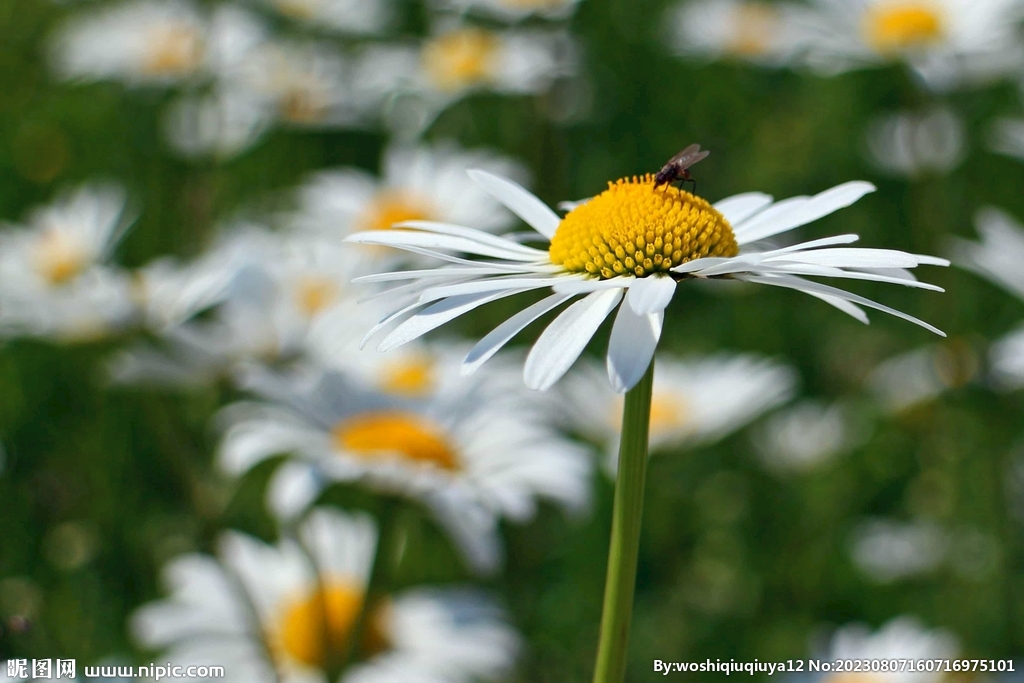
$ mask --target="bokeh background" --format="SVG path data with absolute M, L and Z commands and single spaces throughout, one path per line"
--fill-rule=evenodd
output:
M 558 16 L 519 18 L 514 27 L 563 31 L 577 50 L 571 70 L 531 93 L 473 92 L 433 111 L 416 127 L 400 117 L 308 127 L 273 125 L 238 152 L 181 156 L 167 140 L 166 112 L 190 85 L 125 83 L 123 78 L 65 77 L 52 64 L 57 31 L 111 4 L 103 1 L 0 0 L 0 218 L 16 225 L 67 187 L 97 179 L 121 182 L 138 217 L 112 258 L 129 272 L 168 254 L 187 262 L 208 250 L 222 224 L 236 216 L 273 216 L 291 206 L 293 189 L 311 172 L 344 166 L 377 173 L 387 146 L 395 141 L 454 141 L 466 148 L 487 148 L 518 160 L 530 171 L 532 190 L 548 204 L 594 195 L 616 178 L 656 171 L 674 152 L 695 141 L 712 153 L 694 169 L 699 194 L 713 200 L 753 189 L 782 197 L 818 192 L 850 179 L 869 179 L 879 189 L 852 207 L 799 230 L 803 239 L 856 231 L 863 245 L 958 258 L 955 237 L 977 241 L 975 214 L 987 205 L 1024 218 L 1024 162 L 993 149 L 993 125 L 1020 112 L 1024 63 L 983 80 L 934 86 L 897 54 L 854 68 L 814 69 L 785 54 L 767 66 L 723 46 L 679 55 L 677 16 L 663 0 L 583 0 Z M 799 378 L 792 400 L 716 441 L 666 448 L 651 459 L 628 680 L 653 680 L 651 660 L 786 660 L 828 653 L 835 630 L 861 623 L 874 632 L 898 617 L 913 617 L 921 631 L 950 633 L 964 658 L 1019 658 L 1024 639 L 1024 397 L 992 379 L 990 345 L 1024 319 L 1024 300 L 957 264 L 925 273 L 945 294 L 858 282 L 851 289 L 938 325 L 948 339 L 878 313 L 868 327 L 796 291 L 688 286 L 679 291 L 667 317 L 661 349 L 685 358 L 720 353 L 755 353 L 793 367 Z M 219 532 L 232 527 L 273 543 L 280 533 L 262 498 L 277 458 L 236 479 L 215 466 L 217 410 L 245 394 L 225 379 L 185 390 L 111 384 L 107 370 L 111 355 L 153 332 L 126 325 L 83 342 L 10 330 L 0 351 L 0 658 L 75 657 L 80 662 L 147 662 L 156 656 L 130 637 L 128 618 L 141 605 L 162 596 L 160 569 L 179 553 L 211 551 Z M 588 681 L 597 637 L 613 489 L 600 446 L 593 446 L 592 504 L 576 517 L 545 503 L 529 523 L 502 525 L 506 562 L 494 577 L 474 577 L 426 515 L 410 511 L 406 551 L 392 581 L 399 587 L 469 580 L 498 598 L 525 644 L 507 681 Z M 371 38 L 353 38 L 288 20 L 258 2 L 245 7 L 276 36 L 314 40 L 348 50 L 365 42 L 422 41 L 445 10 L 402 0 L 388 29 Z M 522 304 L 498 302 L 458 321 L 456 331 L 477 339 Z M 348 484 L 331 488 L 323 499 L 339 507 L 373 507 L 372 494 Z M 501 32 L 510 24 L 470 10 L 461 20 Z M 895 114 L 930 130 L 919 135 L 879 118 Z M 803 405 L 805 421 L 784 429 L 777 420 Z M 533 327 L 512 345 L 522 349 L 539 331 Z M 606 330 L 587 353 L 599 359 Z M 219 3 L 195 4 L 208 13 Z

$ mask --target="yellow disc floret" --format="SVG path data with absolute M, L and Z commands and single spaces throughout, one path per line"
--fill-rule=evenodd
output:
M 724 217 L 706 200 L 669 185 L 654 187 L 654 176 L 648 175 L 610 182 L 608 189 L 588 202 L 577 207 L 564 217 L 553 236 L 549 250 L 550 260 L 571 272 L 592 274 L 603 279 L 629 275 L 642 277 L 661 272 L 695 259 L 710 256 L 730 257 L 738 254 L 738 246 L 731 227 Z

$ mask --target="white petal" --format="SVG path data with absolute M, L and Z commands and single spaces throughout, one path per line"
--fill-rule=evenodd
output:
M 609 379 L 614 390 L 620 394 L 632 388 L 642 378 L 652 359 L 660 337 L 664 315 L 663 311 L 645 314 L 637 314 L 630 305 L 623 305 L 619 309 L 612 329 L 607 356 L 607 368 Z
M 868 248 L 829 248 L 812 251 L 796 251 L 780 255 L 765 257 L 764 262 L 773 262 L 782 261 L 822 265 L 843 268 L 916 268 L 921 262 L 920 258 L 912 254 L 895 250 Z
M 626 301 L 635 313 L 642 315 L 662 312 L 669 304 L 676 290 L 676 282 L 668 275 L 655 275 L 650 277 L 638 278 L 629 286 L 626 295 Z
M 744 275 L 737 278 L 746 281 L 798 290 L 808 294 L 815 293 L 828 295 L 887 313 L 918 325 L 944 338 L 946 334 L 937 328 L 915 317 L 861 296 L 833 287 L 794 276 L 787 276 L 783 275 L 771 276 Z
M 811 222 L 852 204 L 868 193 L 873 192 L 876 188 L 870 183 L 863 181 L 852 181 L 832 188 L 812 197 L 796 197 L 776 203 L 735 229 L 735 235 L 739 244 L 748 244 L 781 233 Z
M 412 229 L 467 238 L 485 244 L 505 249 L 519 250 L 524 253 L 540 259 L 546 258 L 547 252 L 526 246 L 521 243 L 478 230 L 452 224 L 431 221 L 411 220 L 397 223 L 392 227 L 400 229 Z
M 771 204 L 773 200 L 773 196 L 758 192 L 751 192 L 732 196 L 724 199 L 714 204 L 714 208 L 720 212 L 732 226 L 736 227 L 742 222 Z
M 550 296 L 530 306 L 516 314 L 501 324 L 480 340 L 468 353 L 461 369 L 461 374 L 465 376 L 473 373 L 524 328 L 544 314 L 572 298 L 574 294 L 562 294 L 558 293 Z
M 514 261 L 535 262 L 539 259 L 534 255 L 517 250 L 485 243 L 463 237 L 413 230 L 392 229 L 355 233 L 346 238 L 345 242 L 393 247 L 401 249 L 411 247 L 430 249 L 448 250 Z M 546 253 L 533 250 L 545 258 Z
M 484 304 L 525 291 L 521 289 L 512 289 L 494 293 L 465 295 L 449 298 L 431 305 L 406 320 L 387 335 L 378 346 L 377 350 L 383 352 L 396 348 Z
M 810 291 L 803 291 L 807 294 L 819 299 L 856 319 L 865 324 L 869 324 L 869 319 L 862 309 L 856 305 L 844 299 L 828 295 Z
M 560 379 L 576 360 L 601 324 L 622 298 L 622 289 L 613 289 L 593 293 L 572 305 L 559 315 L 542 333 L 528 355 L 524 368 L 524 377 L 527 387 L 540 391 L 549 388 Z
M 421 297 L 421 303 L 446 297 L 495 291 L 507 289 L 517 289 L 524 290 L 550 287 L 558 279 L 550 277 L 540 278 L 518 277 L 499 277 L 428 288 L 424 291 Z
M 592 278 L 588 278 L 583 280 L 566 278 L 555 283 L 552 287 L 553 291 L 560 293 L 573 294 L 587 294 L 598 291 L 610 289 L 627 289 L 636 278 L 632 276 L 621 276 L 603 280 Z
M 478 169 L 467 170 L 471 178 L 489 193 L 541 234 L 548 238 L 552 238 L 561 220 L 558 215 L 534 195 L 517 184 L 511 181 Z
M 355 284 L 409 280 L 425 278 L 431 278 L 482 276 L 506 273 L 507 269 L 496 269 L 486 265 L 454 268 L 441 267 L 417 270 L 410 270 L 376 273 L 352 278 L 351 283 Z

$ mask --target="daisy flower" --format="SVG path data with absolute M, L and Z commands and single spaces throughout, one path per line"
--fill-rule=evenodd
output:
M 267 402 L 232 405 L 224 411 L 225 436 L 219 450 L 220 465 L 231 474 L 241 474 L 271 456 L 289 452 L 299 462 L 315 469 L 321 481 L 355 481 L 381 492 L 409 497 L 432 511 L 474 568 L 487 572 L 497 567 L 501 552 L 496 529 L 500 517 L 523 523 L 535 515 L 538 499 L 547 499 L 577 510 L 586 504 L 590 477 L 589 460 L 584 450 L 560 437 L 539 420 L 538 415 L 510 397 L 500 398 L 473 390 L 435 400 L 417 400 L 367 390 L 334 372 L 287 377 L 264 374 L 253 376 L 247 388 L 269 398 Z M 286 477 L 308 476 L 293 468 L 282 472 L 273 487 L 302 489 L 308 484 L 295 484 Z
M 968 343 L 958 340 L 952 340 L 946 343 L 928 346 L 898 355 L 883 362 L 873 370 L 868 379 L 868 384 L 877 402 L 886 413 L 898 413 L 936 399 L 949 390 L 967 385 L 977 374 L 981 363 L 972 347 Z
M 989 133 L 989 145 L 992 150 L 998 153 L 1024 160 L 1024 119 L 1016 118 L 1001 118 L 994 122 Z
M 797 26 L 790 18 L 794 8 L 789 4 L 738 0 L 706 0 L 699 2 L 684 2 L 671 7 L 667 17 L 668 42 L 671 50 L 678 55 L 698 58 L 719 59 L 725 57 L 769 65 L 781 65 L 791 61 L 801 48 Z
M 576 45 L 567 33 L 556 31 L 513 29 L 495 31 L 470 25 L 439 28 L 431 37 L 415 45 L 368 45 L 356 58 L 352 68 L 353 99 L 368 113 L 391 110 L 391 119 L 401 125 L 425 128 L 449 105 L 474 92 L 490 92 L 506 95 L 527 95 L 544 93 L 559 79 L 573 76 L 577 70 L 578 57 Z
M 135 218 L 126 208 L 126 194 L 119 185 L 94 183 L 60 194 L 50 205 L 36 209 L 28 217 L 27 226 L 14 226 L 0 235 L 0 329 L 41 336 L 90 337 L 128 323 L 135 313 L 130 294 L 130 284 L 127 276 L 106 264 L 117 243 Z
M 170 597 L 142 607 L 131 617 L 130 628 L 133 638 L 174 664 L 222 666 L 230 683 L 328 683 L 327 671 L 342 663 L 365 599 L 366 585 L 377 542 L 375 525 L 370 518 L 317 508 L 299 529 L 298 539 L 286 538 L 273 547 L 239 532 L 225 532 L 219 540 L 217 555 L 189 554 L 173 561 L 163 570 Z M 493 603 L 479 594 L 457 589 L 413 589 L 382 597 L 370 604 L 360 650 L 362 658 L 343 672 L 339 683 L 381 683 L 398 680 L 434 683 L 497 679 L 512 667 L 519 648 L 519 638 Z
M 475 11 L 487 16 L 501 20 L 513 22 L 522 20 L 530 16 L 537 16 L 546 19 L 565 19 L 572 15 L 582 0 L 435 0 L 434 4 L 438 9 L 464 12 Z
M 516 217 L 501 203 L 477 185 L 466 181 L 466 172 L 472 168 L 481 168 L 526 184 L 530 175 L 521 163 L 487 149 L 462 150 L 455 142 L 446 141 L 427 145 L 393 145 L 384 152 L 379 178 L 358 169 L 343 169 L 320 172 L 310 177 L 298 190 L 299 211 L 291 220 L 293 227 L 328 236 L 343 237 L 356 231 L 390 229 L 393 224 L 409 220 L 434 220 L 445 223 L 470 224 L 491 232 L 511 228 Z M 384 250 L 364 250 L 363 257 L 371 253 L 380 256 Z
M 390 0 L 261 0 L 262 3 L 284 16 L 312 27 L 317 27 L 346 34 L 360 35 L 377 34 L 384 30 L 393 18 L 394 9 Z
M 857 240 L 857 235 L 841 235 L 774 249 L 764 241 L 848 206 L 875 189 L 871 184 L 855 180 L 810 197 L 795 197 L 775 204 L 770 196 L 759 193 L 737 195 L 714 204 L 672 186 L 655 187 L 653 175 L 615 181 L 600 195 L 574 207 L 562 218 L 527 191 L 510 181 L 479 170 L 470 172 L 471 178 L 534 228 L 536 241 L 548 242 L 545 249 L 462 226 L 422 221 L 403 222 L 391 230 L 356 233 L 348 241 L 398 248 L 448 261 L 449 267 L 373 275 L 362 280 L 410 282 L 391 291 L 397 300 L 395 312 L 370 331 L 368 337 L 400 318 L 407 317 L 377 345 L 380 351 L 396 348 L 486 303 L 526 291 L 552 289 L 552 294 L 520 311 L 485 337 L 467 356 L 464 370 L 471 373 L 532 321 L 579 296 L 541 335 L 525 360 L 524 377 L 528 388 L 548 389 L 570 368 L 604 320 L 618 308 L 607 353 L 608 374 L 614 390 L 622 392 L 634 387 L 649 366 L 660 336 L 664 313 L 679 283 L 692 278 L 729 278 L 806 292 L 866 323 L 862 306 L 883 311 L 943 334 L 927 323 L 866 298 L 804 278 L 810 276 L 872 280 L 940 290 L 911 278 L 905 269 L 923 264 L 948 265 L 947 260 L 890 250 L 841 247 Z M 450 253 L 457 252 L 476 257 L 474 261 Z
M 266 100 L 249 89 L 228 83 L 218 86 L 208 93 L 184 95 L 171 103 L 163 118 L 164 137 L 169 147 L 180 156 L 189 159 L 209 157 L 222 161 L 231 159 L 247 151 L 256 145 L 273 124 L 275 117 Z
M 860 445 L 870 436 L 871 427 L 850 405 L 843 403 L 826 404 L 813 400 L 805 400 L 769 416 L 752 435 L 751 442 L 766 468 L 777 473 L 804 472 L 830 461 Z
M 863 624 L 852 624 L 839 628 L 832 637 L 827 652 L 821 657 L 828 661 L 852 659 L 874 659 L 881 660 L 904 659 L 953 659 L 960 650 L 953 635 L 942 629 L 928 630 L 915 617 L 903 616 L 891 620 L 873 633 L 869 627 Z M 843 673 L 827 674 L 820 678 L 821 683 L 851 683 L 857 681 L 887 683 L 936 683 L 944 678 L 945 672 L 873 672 L 869 674 Z
M 878 583 L 887 583 L 933 571 L 945 560 L 949 543 L 946 532 L 933 522 L 921 521 L 902 523 L 879 519 L 865 522 L 854 531 L 851 544 L 851 554 L 855 565 L 865 574 Z
M 869 159 L 875 166 L 892 175 L 913 178 L 930 173 L 943 175 L 957 167 L 966 157 L 964 125 L 954 112 L 947 108 L 937 108 L 921 114 L 906 112 L 878 117 L 870 124 L 866 136 L 866 142 Z
M 799 14 L 797 21 L 806 35 L 804 57 L 809 65 L 824 72 L 833 73 L 902 61 L 907 63 L 930 88 L 939 89 L 1016 73 L 1024 51 L 1016 26 L 1024 14 L 1024 8 L 1018 0 L 815 0 L 813 8 Z
M 791 368 L 765 359 L 746 355 L 730 356 L 721 355 L 683 360 L 659 355 L 655 368 L 649 436 L 650 449 L 654 451 L 711 443 L 742 427 L 766 411 L 789 399 L 795 390 L 796 374 Z M 603 369 L 592 363 L 585 363 L 576 371 L 568 375 L 560 391 L 554 395 L 552 409 L 565 413 L 566 423 L 573 431 L 596 439 L 604 444 L 611 471 L 616 469 L 623 401 L 609 386 Z

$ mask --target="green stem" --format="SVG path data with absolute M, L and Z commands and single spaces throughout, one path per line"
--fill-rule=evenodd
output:
M 401 510 L 397 501 L 387 500 L 384 504 L 378 519 L 379 531 L 369 576 L 365 589 L 363 602 L 349 638 L 348 650 L 344 657 L 342 671 L 357 660 L 363 647 L 364 634 L 373 608 L 386 593 L 387 586 L 392 574 L 397 567 L 400 536 L 398 532 L 398 522 Z
M 627 660 L 628 638 L 634 597 L 648 452 L 648 443 L 654 364 L 653 360 L 640 382 L 626 394 L 625 399 L 614 502 L 611 537 L 599 643 L 593 683 L 623 683 Z

